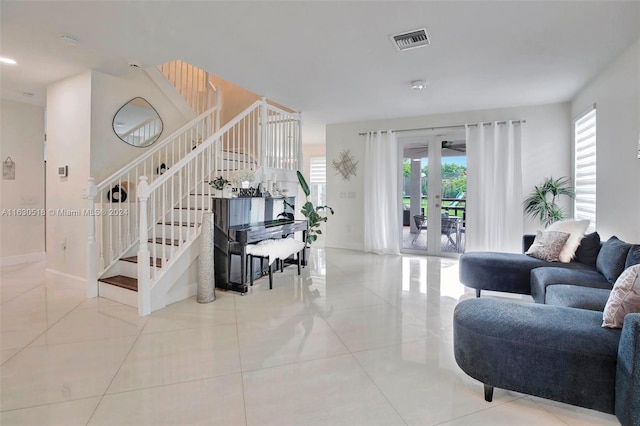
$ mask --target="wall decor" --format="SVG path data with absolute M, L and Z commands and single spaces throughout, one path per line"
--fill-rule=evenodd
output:
M 15 162 L 10 158 L 12 157 L 7 157 L 7 158 L 3 163 L 3 180 L 15 180 Z
M 355 161 L 355 158 L 351 155 L 350 150 L 343 150 L 339 155 L 339 159 L 332 161 L 333 168 L 340 174 L 341 174 L 344 180 L 349 180 L 351 175 L 356 176 L 356 173 L 358 161 Z
M 108 201 L 115 203 L 121 203 L 127 201 L 128 182 L 123 182 L 119 185 L 115 185 L 107 194 Z
M 163 123 L 158 113 L 149 102 L 139 96 L 130 100 L 119 109 L 114 116 L 112 126 L 115 133 L 121 140 L 130 145 L 136 147 L 146 147 L 158 140 L 163 130 Z

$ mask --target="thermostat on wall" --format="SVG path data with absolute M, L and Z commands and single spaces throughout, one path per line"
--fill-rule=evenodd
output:
M 58 176 L 61 177 L 67 177 L 68 175 L 68 166 L 61 166 L 63 167 L 58 167 Z

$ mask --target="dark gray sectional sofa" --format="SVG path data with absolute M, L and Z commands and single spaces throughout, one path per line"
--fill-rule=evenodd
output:
M 569 263 L 546 262 L 521 254 L 479 252 L 463 254 L 460 259 L 460 282 L 475 289 L 478 298 L 459 302 L 454 313 L 454 351 L 457 363 L 467 373 L 485 385 L 485 398 L 490 401 L 494 386 L 614 414 L 623 425 L 640 426 L 640 314 L 626 314 L 623 329 L 602 328 L 603 311 L 614 283 L 625 268 L 640 262 L 640 246 L 626 243 L 613 237 L 602 244 L 595 233 L 583 238 L 575 260 Z M 531 295 L 536 303 L 520 303 L 479 297 L 483 289 Z M 525 250 L 533 240 L 533 236 L 525 236 L 523 246 Z

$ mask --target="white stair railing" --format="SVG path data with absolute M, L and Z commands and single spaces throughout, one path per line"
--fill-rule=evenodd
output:
M 88 194 L 95 193 L 92 200 L 93 204 L 89 206 L 95 226 L 96 247 L 98 262 L 95 266 L 96 278 L 118 261 L 120 257 L 132 247 L 138 239 L 139 213 L 135 187 L 141 176 L 146 176 L 150 183 L 171 167 L 214 133 L 220 107 L 216 106 L 207 111 L 166 138 L 144 154 L 97 185 L 90 179 Z
M 89 280 L 102 274 L 139 241 L 138 262 L 138 293 L 151 291 L 152 286 L 200 233 L 200 222 L 195 214 L 209 208 L 213 190 L 207 183 L 220 175 L 230 180 L 236 170 L 256 170 L 263 166 L 294 170 L 299 169 L 300 129 L 299 115 L 285 111 L 270 105 L 264 99 L 256 102 L 212 135 L 187 150 L 182 143 L 174 148 L 183 155 L 170 156 L 179 160 L 171 164 L 162 175 L 155 174 L 152 166 L 143 167 L 137 164 L 129 166 L 97 186 L 90 183 L 88 194 L 90 208 L 101 212 L 100 216 L 91 217 L 89 233 L 89 247 L 90 253 Z M 148 315 L 150 294 L 138 294 L 140 315 Z M 122 187 L 124 182 L 136 182 L 137 192 L 127 185 L 132 194 L 123 199 L 123 192 L 113 190 L 116 185 Z M 187 126 L 175 136 L 181 140 L 180 136 L 193 126 Z M 202 116 L 194 122 L 193 127 L 202 120 Z M 149 153 L 139 160 L 144 162 Z M 153 166 L 159 164 L 156 158 Z M 97 265 L 91 263 L 92 258 Z
M 199 114 L 212 107 L 216 101 L 216 96 L 220 93 L 211 82 L 211 76 L 205 71 L 183 61 L 178 60 L 158 65 L 158 68 L 196 113 Z

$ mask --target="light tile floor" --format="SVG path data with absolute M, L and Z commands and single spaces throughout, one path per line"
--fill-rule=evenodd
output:
M 299 278 L 292 267 L 274 275 L 274 290 L 268 290 L 268 281 L 262 278 L 246 296 L 218 290 L 216 302 L 198 305 L 192 297 L 145 317 L 138 317 L 135 309 L 104 299 L 85 299 L 83 289 L 44 281 L 44 262 L 3 268 L 0 277 L 1 312 L 0 425 L 169 425 L 206 424 L 235 425 L 357 425 L 617 425 L 616 417 L 551 401 L 497 389 L 492 403 L 484 402 L 482 385 L 464 374 L 455 363 L 452 351 L 452 313 L 457 302 L 475 295 L 458 282 L 457 259 L 408 256 L 379 256 L 338 249 L 313 249 L 310 264 Z M 482 296 L 525 300 L 519 296 L 490 293 Z

